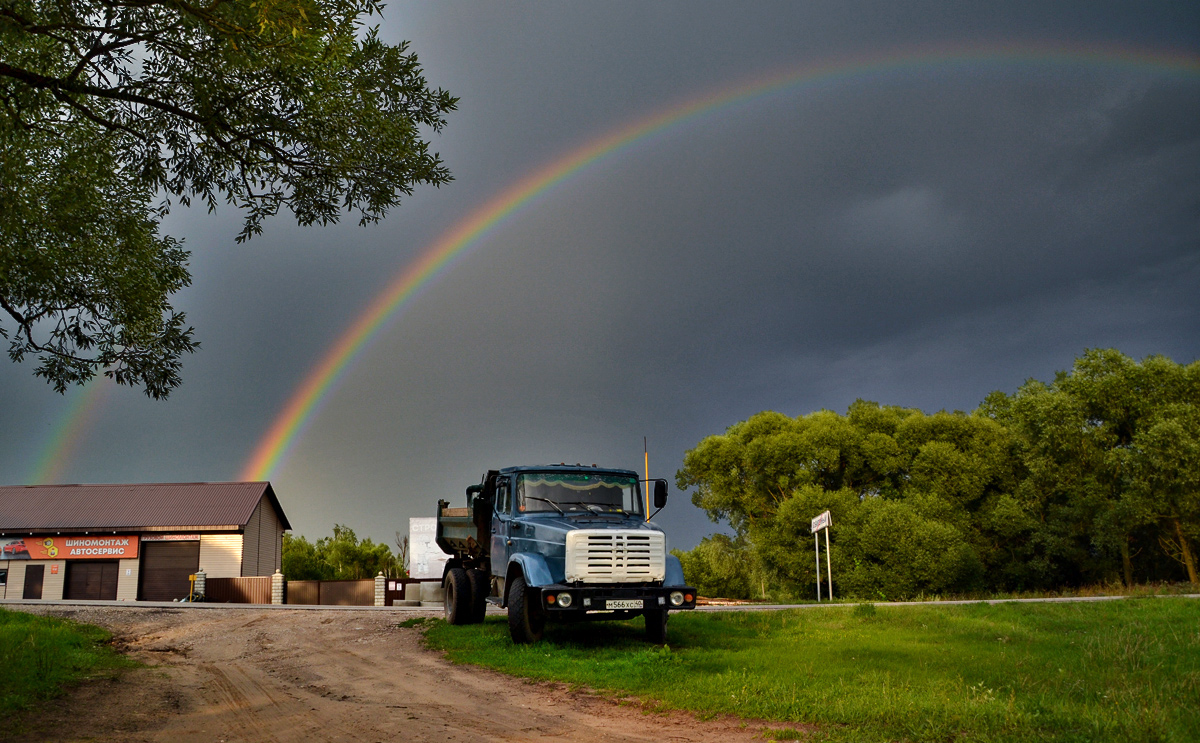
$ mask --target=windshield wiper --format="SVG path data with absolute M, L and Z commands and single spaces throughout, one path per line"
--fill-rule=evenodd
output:
M 536 500 L 544 502 L 549 504 L 557 510 L 561 515 L 565 515 L 565 512 L 560 508 L 558 504 L 551 500 L 544 498 L 533 496 L 525 496 L 526 500 Z
M 610 507 L 609 511 L 600 510 L 605 507 L 601 504 L 578 501 L 572 502 L 561 502 L 565 505 L 578 505 L 583 507 L 593 514 L 602 514 L 618 512 L 623 514 L 625 513 L 623 509 L 614 507 Z

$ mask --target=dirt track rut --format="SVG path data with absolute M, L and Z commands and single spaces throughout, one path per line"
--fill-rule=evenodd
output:
M 761 740 L 761 727 L 730 720 L 697 721 L 692 715 L 646 713 L 643 708 L 556 685 L 528 683 L 491 672 L 451 664 L 421 646 L 419 632 L 395 626 L 411 614 L 363 611 L 168 609 L 37 607 L 36 611 L 108 627 L 125 650 L 148 665 L 113 681 L 88 684 L 29 718 L 26 732 L 8 740 L 94 740 L 104 738 L 137 742 L 198 743 L 345 741 L 609 741 L 628 742 Z

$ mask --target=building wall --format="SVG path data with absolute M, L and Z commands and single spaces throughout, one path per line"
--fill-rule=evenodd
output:
M 45 561 L 29 561 L 34 564 L 41 564 L 45 566 L 44 571 L 42 600 L 62 600 L 64 595 L 66 564 L 66 560 L 47 560 Z M 57 566 L 57 573 L 52 572 L 53 566 Z
M 199 566 L 209 577 L 234 577 L 260 575 L 269 575 L 281 567 L 282 530 L 278 517 L 268 499 L 263 498 L 247 526 L 247 534 L 201 534 Z M 44 564 L 43 600 L 62 600 L 65 590 L 66 560 L 31 561 L 27 560 L 0 561 L 0 569 L 7 568 L 8 572 L 6 583 L 0 586 L 0 598 L 22 598 L 26 566 L 30 564 Z M 117 601 L 137 601 L 140 559 L 123 559 L 118 561 Z M 58 569 L 57 573 L 52 572 L 54 564 Z
M 262 576 L 269 575 L 281 568 L 282 534 L 282 525 L 274 508 L 267 497 L 263 497 L 246 525 L 243 555 L 242 576 Z
M 241 576 L 259 576 L 259 547 L 263 506 L 263 499 L 260 500 L 245 527 L 241 571 Z
M 8 576 L 6 584 L 0 587 L 0 598 L 15 599 L 22 598 L 24 586 L 25 570 L 26 565 L 44 565 L 43 600 L 55 600 L 63 598 L 65 591 L 66 561 L 42 561 L 14 560 L 12 561 L 0 561 L 0 569 L 8 568 Z M 124 559 L 119 561 L 117 600 L 136 600 L 140 561 L 136 559 Z M 51 566 L 57 564 L 59 572 L 54 574 Z
M 137 594 L 139 575 L 140 559 L 123 559 L 119 561 L 117 596 L 117 601 L 133 601 L 137 599 Z
M 6 598 L 11 598 L 20 599 L 22 596 L 25 573 L 25 566 L 30 561 L 24 560 L 13 560 L 9 562 L 9 572 L 6 590 Z
M 260 538 L 261 551 L 260 564 L 264 570 L 263 574 L 272 574 L 282 568 L 282 545 L 283 527 L 274 508 L 270 504 L 269 500 L 264 497 L 263 502 L 265 527 Z
M 0 591 L 0 596 L 12 599 L 21 599 L 23 594 L 26 565 L 44 565 L 42 600 L 62 600 L 64 591 L 66 567 L 66 560 L 12 560 L 7 562 L 9 572 L 6 585 Z M 56 564 L 58 573 L 51 572 Z
M 242 570 L 243 534 L 207 534 L 201 536 L 199 566 L 206 574 L 207 578 L 234 577 L 241 577 Z

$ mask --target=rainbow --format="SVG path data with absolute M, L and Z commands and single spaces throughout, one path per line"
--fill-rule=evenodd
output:
M 112 384 L 104 379 L 95 379 L 83 390 L 75 393 L 67 409 L 59 418 L 51 433 L 41 456 L 37 458 L 32 469 L 26 478 L 27 484 L 50 484 L 61 479 L 72 457 L 84 439 L 88 430 L 96 419 L 111 390 Z
M 392 280 L 316 365 L 288 401 L 242 470 L 242 480 L 268 480 L 356 359 L 400 314 L 403 309 L 430 281 L 459 262 L 488 235 L 530 205 L 538 197 L 572 177 L 640 141 L 705 116 L 775 94 L 855 79 L 908 74 L 919 70 L 944 68 L 968 70 L 993 67 L 1002 70 L 1025 66 L 1069 66 L 1153 74 L 1193 76 L 1200 74 L 1200 55 L 1119 48 L 1103 49 L 1048 45 L 1009 44 L 984 47 L 964 47 L 898 52 L 870 58 L 832 60 L 795 68 L 731 86 L 679 103 L 594 139 L 524 177 L 481 206 L 446 233 Z

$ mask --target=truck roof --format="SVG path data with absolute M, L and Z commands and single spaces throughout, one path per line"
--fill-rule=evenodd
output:
M 500 469 L 500 473 L 506 475 L 530 472 L 573 472 L 605 474 L 613 474 L 638 478 L 638 473 L 632 470 L 575 464 L 571 465 L 561 464 L 536 465 L 514 466 Z

